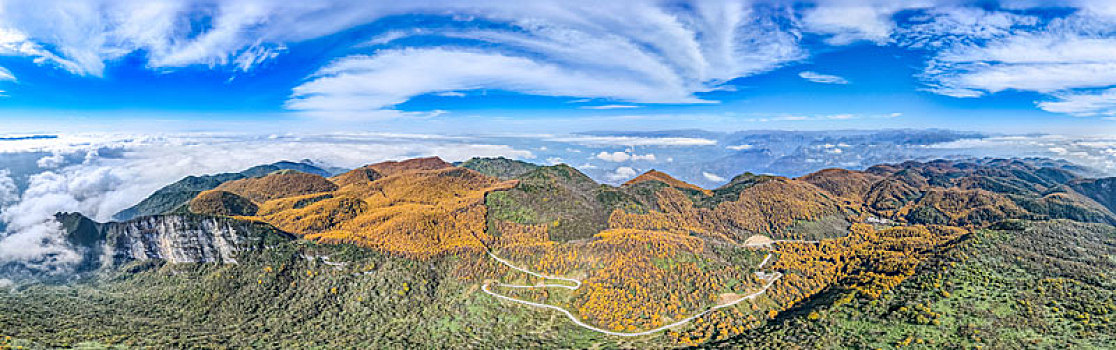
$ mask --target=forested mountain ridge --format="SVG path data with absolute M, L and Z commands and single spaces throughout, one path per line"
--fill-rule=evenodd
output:
M 313 174 L 276 172 L 263 177 L 243 179 L 224 183 L 211 191 L 224 191 L 240 197 L 220 202 L 233 205 L 208 206 L 198 202 L 207 198 L 199 196 L 190 205 L 191 210 L 204 209 L 196 214 L 215 215 L 225 212 L 236 212 L 232 206 L 243 208 L 257 206 L 255 211 L 242 211 L 235 218 L 269 224 L 307 239 L 330 243 L 354 243 L 397 254 L 418 258 L 463 250 L 481 252 L 490 238 L 486 237 L 485 226 L 486 209 L 483 204 L 485 194 L 510 187 L 515 182 L 505 182 L 465 168 L 456 167 L 437 158 L 420 158 L 405 161 L 378 163 L 353 170 L 329 179 Z
M 901 303 L 926 290 L 938 291 L 935 300 L 954 305 L 950 292 L 974 299 L 976 294 L 955 292 L 984 264 L 1019 264 L 1043 254 L 1064 259 L 1058 272 L 1027 264 L 1032 278 L 1058 278 L 1086 283 L 1097 304 L 1046 307 L 1045 312 L 1091 320 L 1083 329 L 1061 321 L 1051 323 L 1080 333 L 1082 344 L 1103 343 L 1112 333 L 1116 307 L 1106 306 L 1114 288 L 1095 275 L 1105 271 L 1080 267 L 1082 260 L 1105 266 L 1101 258 L 1115 247 L 1110 179 L 1084 179 L 1067 170 L 1035 160 L 991 160 L 915 162 L 881 165 L 861 171 L 829 169 L 797 178 L 742 174 L 719 188 L 706 190 L 653 171 L 618 187 L 600 184 L 567 165 L 540 166 L 504 159 L 474 159 L 456 166 L 433 157 L 374 164 L 333 176 L 286 170 L 223 181 L 187 199 L 174 214 L 143 217 L 120 223 L 96 223 L 76 215 L 59 216 L 72 245 L 83 248 L 87 277 L 69 285 L 26 285 L 23 292 L 0 297 L 0 327 L 19 339 L 56 347 L 83 341 L 150 346 L 190 346 L 193 338 L 169 339 L 161 330 L 143 335 L 117 321 L 94 324 L 67 322 L 66 332 L 50 333 L 34 328 L 58 318 L 99 319 L 114 311 L 152 318 L 170 332 L 223 335 L 216 347 L 243 347 L 264 330 L 283 329 L 282 335 L 256 337 L 270 346 L 385 347 L 430 347 L 441 341 L 460 341 L 472 347 L 627 347 L 660 348 L 720 344 L 758 348 L 769 344 L 823 347 L 825 338 L 874 347 L 910 344 L 965 346 L 1002 344 L 963 332 L 989 331 L 988 316 L 973 310 L 947 312 L 903 304 L 907 311 L 888 310 L 880 326 L 893 332 L 868 336 L 852 325 L 863 322 L 850 307 L 881 313 L 876 303 Z M 1062 239 L 1076 255 L 1065 257 L 1060 250 L 1034 251 L 985 242 L 994 237 L 1032 237 L 1040 242 Z M 948 321 L 940 315 L 977 322 L 950 332 L 928 333 L 920 327 Z M 243 325 L 240 329 L 186 328 L 192 323 L 216 319 Z M 55 299 L 58 290 L 102 296 L 84 301 Z M 220 299 L 215 306 L 195 309 L 184 319 L 167 318 L 175 309 L 195 308 Z M 1008 294 L 1010 283 L 992 283 L 981 288 Z M 68 305 L 59 313 L 36 306 L 45 301 Z M 415 331 L 416 337 L 393 331 L 392 324 Z M 585 327 L 574 323 L 552 310 L 563 310 Z M 786 325 L 827 321 L 826 327 Z M 139 291 L 131 295 L 103 294 L 123 289 Z M 1000 256 L 999 260 L 967 259 L 975 255 Z M 959 264 L 969 269 L 963 274 L 948 272 Z M 18 316 L 14 310 L 27 310 L 34 319 Z
M 165 186 L 135 205 L 121 211 L 113 216 L 113 220 L 124 221 L 140 216 L 164 214 L 182 210 L 184 205 L 201 192 L 212 189 L 226 182 L 245 178 L 262 177 L 275 171 L 292 170 L 322 176 L 330 176 L 335 169 L 325 170 L 307 160 L 297 162 L 282 161 L 270 164 L 255 166 L 237 173 L 227 173 L 199 176 L 189 176 L 169 185 Z

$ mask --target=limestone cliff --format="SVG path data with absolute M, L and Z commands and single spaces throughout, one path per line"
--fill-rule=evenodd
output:
M 246 251 L 260 250 L 273 243 L 294 237 L 269 225 L 221 217 L 186 214 L 178 214 L 146 216 L 122 222 L 95 223 L 79 214 L 63 213 L 56 216 L 67 232 L 72 245 L 83 251 L 84 260 L 81 265 L 83 270 L 117 266 L 140 260 L 161 260 L 170 263 L 198 263 L 207 262 L 236 263 L 239 256 Z

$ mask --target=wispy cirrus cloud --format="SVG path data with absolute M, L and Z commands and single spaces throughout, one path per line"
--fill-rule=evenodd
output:
M 77 75 L 101 76 L 109 63 L 130 53 L 143 52 L 149 68 L 164 69 L 198 65 L 248 70 L 275 57 L 286 49 L 286 44 L 321 37 L 392 15 L 431 8 L 431 2 L 414 2 L 406 4 L 352 1 L 282 2 L 227 0 L 208 1 L 190 0 L 145 1 L 139 0 L 109 1 L 105 0 L 81 1 L 46 0 L 42 1 L 0 1 L 0 55 L 31 56 L 37 63 L 56 66 Z
M 809 81 L 817 83 L 830 84 L 837 84 L 842 85 L 850 83 L 848 80 L 842 77 L 836 75 L 824 74 L 811 71 L 804 71 L 799 73 L 799 77 Z
M 345 114 L 380 113 L 417 95 L 482 88 L 504 89 L 537 95 L 558 96 L 583 96 L 647 102 L 701 103 L 685 89 L 658 88 L 640 79 L 617 79 L 527 58 L 493 53 L 436 48 L 422 49 L 385 50 L 371 56 L 352 56 L 341 59 L 320 70 L 312 80 L 295 88 L 291 99 L 286 103 L 289 109 L 322 116 Z M 451 66 L 444 62 L 455 62 Z
M 1039 108 L 1050 112 L 1067 114 L 1071 115 L 1084 117 L 1099 116 L 1116 116 L 1116 88 L 1104 89 L 1106 90 L 1096 91 L 1065 93 L 1055 94 L 1055 99 L 1050 101 L 1042 101 L 1037 104 Z
M 3 67 L 0 67 L 0 82 L 12 82 L 16 81 L 16 77 L 11 73 L 11 71 Z
M 991 11 L 973 8 L 955 8 L 936 10 L 917 20 L 916 24 L 899 34 L 905 44 L 915 47 L 937 49 L 920 76 L 929 86 L 927 90 L 939 94 L 963 98 L 974 98 L 1005 91 L 1025 91 L 1046 94 L 1050 99 L 1035 102 L 1038 108 L 1051 112 L 1082 116 L 1111 115 L 1114 95 L 1107 88 L 1116 85 L 1116 13 L 1097 12 L 1093 7 L 1086 6 L 1069 15 L 1047 19 L 1001 11 Z
M 1046 33 L 1013 36 L 1004 40 L 982 46 L 969 46 L 959 47 L 939 54 L 928 69 L 928 77 L 937 85 L 933 91 L 951 96 L 972 97 L 1008 90 L 1031 91 L 1045 93 L 1081 88 L 1098 88 L 1116 84 L 1116 38 L 1090 38 L 1073 35 L 1054 35 Z
M 577 97 L 637 103 L 711 103 L 695 94 L 719 89 L 727 80 L 768 71 L 781 65 L 805 57 L 806 52 L 798 45 L 799 37 L 780 17 L 786 13 L 756 8 L 742 2 L 697 2 L 689 6 L 672 6 L 650 1 L 587 5 L 579 2 L 538 1 L 525 3 L 481 2 L 466 11 L 472 20 L 501 24 L 506 29 L 462 29 L 436 31 L 394 31 L 371 41 L 377 43 L 390 42 L 415 33 L 483 43 L 476 46 L 421 45 L 383 50 L 371 54 L 343 57 L 316 73 L 310 80 L 296 88 L 287 108 L 308 114 L 365 113 L 374 118 L 415 96 L 452 90 L 499 89 L 535 95 Z M 424 78 L 399 84 L 381 78 L 407 76 L 422 71 Z M 618 108 L 626 105 L 613 103 L 594 108 Z M 455 62 L 451 68 L 445 62 Z
M 826 42 L 832 45 L 845 45 L 860 41 L 867 41 L 882 45 L 889 42 L 893 31 L 896 25 L 892 18 L 893 14 L 907 7 L 927 6 L 916 1 L 906 2 L 884 1 L 870 2 L 859 2 L 861 3 L 822 2 L 817 6 L 806 9 L 802 15 L 802 23 L 807 30 L 827 36 Z

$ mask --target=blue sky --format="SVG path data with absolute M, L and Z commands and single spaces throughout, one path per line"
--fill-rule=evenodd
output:
M 427 130 L 468 133 L 561 132 L 601 129 L 640 130 L 691 128 L 718 130 L 779 129 L 809 130 L 929 127 L 1006 132 L 1113 133 L 1116 125 L 1116 4 L 1104 1 L 1043 2 L 877 1 L 766 2 L 562 1 L 385 2 L 325 1 L 306 4 L 266 1 L 0 1 L 0 125 L 9 132 L 74 128 L 209 129 L 264 130 Z

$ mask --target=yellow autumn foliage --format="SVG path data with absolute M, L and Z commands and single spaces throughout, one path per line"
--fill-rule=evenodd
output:
M 515 182 L 503 182 L 468 169 L 453 167 L 434 157 L 369 166 L 333 178 L 344 185 L 330 183 L 332 190 L 306 193 L 276 189 L 279 193 L 267 193 L 265 188 L 253 188 L 252 197 L 265 199 L 256 215 L 240 218 L 269 223 L 282 230 L 300 235 L 305 238 L 330 243 L 351 243 L 370 247 L 397 254 L 421 258 L 456 251 L 483 251 L 484 243 L 492 240 L 485 232 L 486 209 L 483 204 L 485 193 L 512 187 Z M 246 185 L 226 186 L 235 190 Z M 378 176 L 365 176 L 374 171 Z M 315 183 L 314 188 L 327 187 Z

